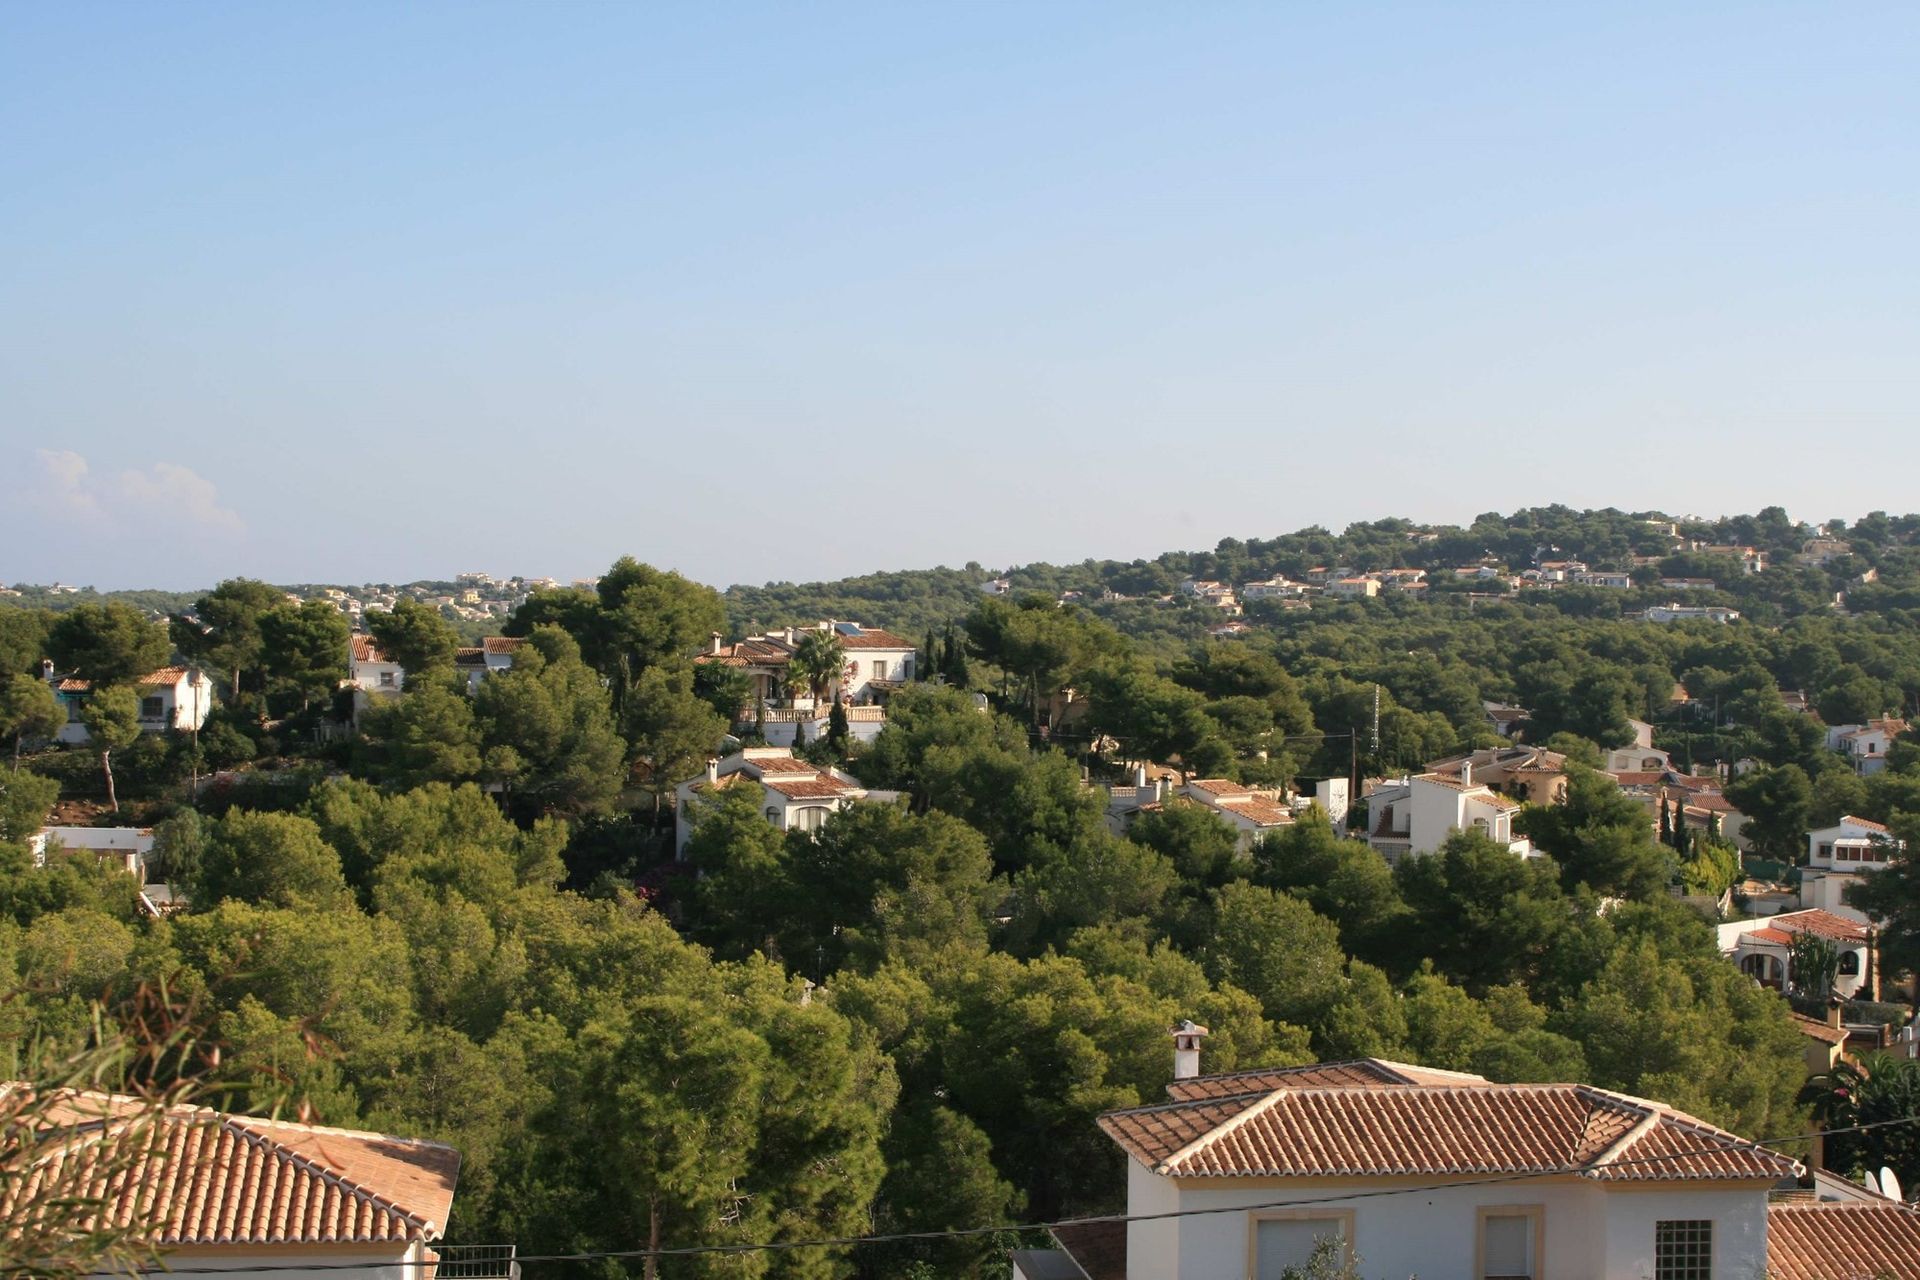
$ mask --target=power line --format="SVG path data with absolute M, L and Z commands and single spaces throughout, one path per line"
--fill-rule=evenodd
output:
M 1096 1215 L 1052 1221 L 801 1240 L 516 1256 L 517 1263 L 560 1263 L 754 1253 L 977 1238 L 990 1235 L 1046 1231 L 1062 1227 L 1146 1222 L 1274 1209 L 1288 1209 L 1531 1181 L 1646 1164 L 1670 1164 L 1696 1153 L 1666 1154 L 1481 1177 L 1252 1204 L 1170 1210 L 1152 1213 Z M 438 1261 L 415 1261 L 250 1265 L 227 1267 L 141 1268 L 136 1274 L 193 1275 L 371 1272 L 388 1268 L 438 1266 Z M 1889 1127 L 1920 1123 L 1920 1114 L 1762 1140 L 1742 1141 L 1726 1150 L 1752 1150 Z

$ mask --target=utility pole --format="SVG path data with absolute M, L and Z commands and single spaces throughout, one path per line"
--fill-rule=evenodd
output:
M 1380 686 L 1376 683 L 1373 687 L 1373 701 L 1371 743 L 1371 751 L 1377 761 L 1380 753 L 1380 699 L 1381 693 Z

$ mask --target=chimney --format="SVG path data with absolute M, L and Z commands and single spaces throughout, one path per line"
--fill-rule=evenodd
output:
M 1827 1004 L 1826 1015 L 1826 1023 L 1828 1027 L 1836 1030 L 1842 1027 L 1843 1000 L 1836 994 L 1830 996 Z
M 1471 758 L 1461 761 L 1460 772 L 1460 780 L 1465 785 L 1473 785 L 1473 766 Z
M 794 627 L 789 626 L 784 629 L 784 637 L 787 644 L 792 645 L 796 643 L 796 631 Z
M 1207 1028 L 1197 1025 L 1190 1020 L 1184 1020 L 1173 1028 L 1171 1033 L 1174 1041 L 1174 1064 L 1173 1079 L 1178 1080 L 1192 1079 L 1200 1075 L 1200 1041 L 1209 1034 Z
M 709 655 L 717 655 L 721 652 L 722 646 L 722 633 L 718 631 L 710 632 L 710 640 Z
M 716 783 L 718 778 L 717 771 L 718 760 L 714 758 L 710 758 L 707 762 L 706 767 L 706 780 L 709 785 Z
M 1156 800 L 1163 802 L 1167 799 L 1170 791 L 1170 783 L 1168 778 L 1163 774 L 1155 780 L 1154 784 Z
M 1148 784 L 1148 776 L 1146 764 L 1136 765 L 1134 772 L 1134 784 L 1136 788 L 1145 788 Z
M 49 683 L 56 683 L 56 673 L 53 661 L 49 658 L 44 658 L 41 663 L 41 672 L 43 680 Z

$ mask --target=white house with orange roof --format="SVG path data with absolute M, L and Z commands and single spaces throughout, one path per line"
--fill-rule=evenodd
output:
M 1796 1160 L 1660 1103 L 1577 1083 L 1500 1084 L 1472 1075 L 1373 1059 L 1198 1076 L 1196 1045 L 1206 1029 L 1185 1024 L 1175 1029 L 1176 1067 L 1166 1102 L 1106 1112 L 1097 1123 L 1128 1159 L 1124 1216 L 1076 1223 L 1053 1233 L 1066 1259 L 1016 1254 L 1014 1276 L 1035 1280 L 1063 1262 L 1087 1280 L 1275 1280 L 1329 1246 L 1366 1277 L 1417 1276 L 1424 1280 L 1756 1280 L 1769 1272 L 1769 1191 L 1804 1172 Z
M 1808 862 L 1801 870 L 1800 900 L 1803 907 L 1821 909 L 1865 923 L 1866 915 L 1845 902 L 1845 889 L 1860 882 L 1863 873 L 1884 870 L 1899 847 L 1886 825 L 1850 815 L 1842 817 L 1836 825 L 1808 833 Z
M 1265 836 L 1278 832 L 1294 822 L 1294 814 L 1284 795 L 1278 791 L 1254 789 L 1225 779 L 1193 779 L 1178 790 L 1180 795 L 1206 806 L 1235 829 L 1242 850 L 1248 850 Z
M 1827 748 L 1847 756 L 1858 774 L 1868 777 L 1885 769 L 1888 750 L 1894 741 L 1909 728 L 1908 722 L 1903 719 L 1889 717 L 1871 720 L 1865 724 L 1829 726 L 1826 736 Z
M 138 719 L 142 733 L 193 732 L 202 727 L 214 704 L 213 683 L 198 667 L 167 666 L 148 673 L 132 683 L 139 702 Z M 56 741 L 71 745 L 86 744 L 91 738 L 82 720 L 82 711 L 93 686 L 85 679 L 55 676 L 51 663 L 43 663 L 42 669 L 67 717 L 54 736 Z
M 349 669 L 347 684 L 364 694 L 393 694 L 403 691 L 405 682 L 405 669 L 381 651 L 371 635 L 363 633 L 355 633 L 349 636 Z
M 900 797 L 898 792 L 870 790 L 842 770 L 810 764 L 785 747 L 748 747 L 723 759 L 710 761 L 704 774 L 676 786 L 676 859 L 682 859 L 700 813 L 700 798 L 726 788 L 743 785 L 758 788 L 761 812 L 779 830 L 817 831 L 835 814 L 860 801 L 892 802 Z
M 1476 831 L 1523 857 L 1538 856 L 1528 839 L 1513 834 L 1512 818 L 1523 802 L 1497 792 L 1488 785 L 1474 780 L 1471 762 L 1463 762 L 1457 772 L 1419 774 L 1375 788 L 1368 796 L 1368 843 L 1391 863 L 1406 855 L 1421 855 L 1434 852 L 1456 831 Z
M 262 1119 L 184 1106 L 160 1108 L 120 1095 L 72 1091 L 48 1113 L 55 1145 L 29 1177 L 0 1182 L 0 1219 L 22 1212 L 17 1199 L 48 1183 L 61 1187 L 83 1185 L 91 1170 L 111 1171 L 104 1208 L 113 1225 L 133 1227 L 137 1239 L 161 1249 L 168 1272 L 263 1280 L 311 1270 L 378 1280 L 419 1280 L 436 1272 L 482 1280 L 508 1280 L 516 1274 L 512 1247 L 458 1248 L 439 1243 L 450 1215 L 460 1164 L 459 1152 L 445 1144 L 372 1132 Z M 70 1126 L 71 1142 L 58 1140 Z
M 1766 986 L 1783 990 L 1792 979 L 1791 955 L 1795 940 L 1803 935 L 1826 939 L 1837 949 L 1839 963 L 1833 989 L 1844 998 L 1852 999 L 1871 986 L 1875 968 L 1868 928 L 1859 921 L 1824 910 L 1809 909 L 1732 922 L 1716 926 L 1719 951 L 1738 965 L 1741 971 Z
M 693 659 L 699 665 L 715 664 L 739 669 L 750 678 L 750 696 L 733 718 L 736 731 L 758 724 L 761 736 L 769 745 L 794 746 L 796 732 L 811 742 L 823 735 L 833 700 L 846 704 L 850 734 L 863 743 L 877 737 L 885 722 L 884 710 L 878 704 L 886 695 L 915 679 L 919 655 L 915 642 L 882 629 L 840 620 L 826 620 L 807 627 L 788 627 L 727 644 L 719 633 L 712 633 L 707 650 Z M 804 690 L 792 690 L 791 661 L 808 631 L 832 631 L 844 653 L 844 668 L 822 701 Z

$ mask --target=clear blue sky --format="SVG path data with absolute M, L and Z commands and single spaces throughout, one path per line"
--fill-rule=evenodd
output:
M 6 4 L 0 18 L 0 579 L 188 587 L 240 572 L 282 581 L 402 580 L 463 570 L 590 575 L 624 552 L 721 584 L 931 565 L 1133 555 L 1392 514 L 1451 520 L 1543 501 L 1716 513 L 1779 503 L 1807 519 L 1920 507 L 1920 9 L 1912 5 L 824 5 L 332 4 Z

